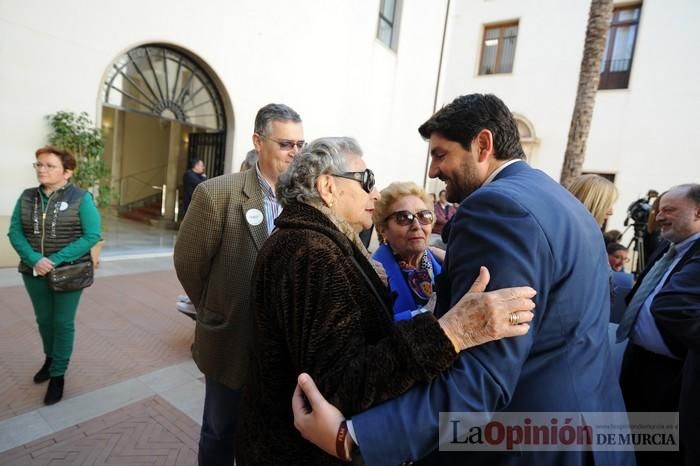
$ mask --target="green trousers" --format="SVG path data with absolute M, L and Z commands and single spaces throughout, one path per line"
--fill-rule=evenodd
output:
M 43 345 L 45 355 L 52 358 L 52 363 L 50 369 L 50 377 L 61 376 L 65 374 L 72 353 L 74 341 L 76 312 L 83 290 L 60 292 L 52 291 L 48 285 L 48 280 L 42 277 L 34 277 L 26 274 L 22 274 L 25 286 L 32 302 Z

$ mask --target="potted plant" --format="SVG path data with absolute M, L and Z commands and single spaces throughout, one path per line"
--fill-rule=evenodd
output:
M 103 210 L 110 205 L 112 197 L 110 171 L 103 159 L 105 140 L 102 130 L 96 127 L 85 112 L 78 114 L 73 112 L 59 111 L 47 117 L 52 129 L 48 139 L 50 143 L 60 148 L 69 150 L 76 156 L 77 166 L 70 181 L 77 186 L 90 192 L 94 197 L 97 207 Z M 91 254 L 96 267 L 99 263 L 99 254 L 105 239 L 101 239 L 93 248 Z

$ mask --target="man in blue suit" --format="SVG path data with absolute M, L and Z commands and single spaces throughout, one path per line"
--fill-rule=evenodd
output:
M 608 338 L 610 303 L 607 259 L 598 225 L 582 204 L 544 173 L 527 166 L 513 116 L 503 102 L 493 95 L 464 95 L 440 110 L 418 129 L 421 135 L 430 141 L 431 153 L 430 177 L 444 180 L 450 202 L 462 202 L 448 232 L 446 261 L 438 285 L 438 316 L 467 292 L 469 285 L 477 276 L 481 265 L 492 271 L 489 289 L 528 285 L 537 290 L 534 324 L 526 336 L 489 343 L 462 353 L 453 367 L 428 384 L 415 386 L 400 397 L 352 417 L 347 423 L 352 441 L 348 446 L 359 451 L 367 466 L 409 464 L 424 458 L 444 464 L 535 465 L 634 464 L 632 452 L 538 451 L 438 453 L 439 412 L 622 412 L 625 408 L 612 366 Z M 315 393 L 305 390 L 313 411 L 306 420 L 297 408 L 294 421 L 305 437 L 330 452 L 322 423 L 338 428 L 339 421 Z M 300 376 L 301 390 L 312 383 L 308 377 Z M 306 424 L 316 416 L 322 424 Z
M 637 462 L 639 466 L 694 465 L 700 464 L 700 403 L 697 398 L 700 393 L 700 184 L 687 184 L 674 187 L 660 196 L 656 222 L 660 227 L 660 235 L 666 242 L 652 255 L 646 268 L 638 280 L 628 297 L 629 302 L 618 331 L 618 338 L 630 337 L 625 354 L 620 381 L 628 410 L 641 412 L 680 411 L 680 452 L 637 452 Z

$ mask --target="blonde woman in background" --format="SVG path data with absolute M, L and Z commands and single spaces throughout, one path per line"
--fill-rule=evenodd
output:
M 598 175 L 592 174 L 587 174 L 576 177 L 567 189 L 585 205 L 601 228 L 605 222 L 613 213 L 612 206 L 617 199 L 618 195 L 617 189 L 612 182 Z M 613 363 L 619 373 L 622 361 L 622 357 L 626 343 L 617 344 L 615 340 L 615 332 L 626 306 L 624 298 L 632 286 L 632 275 L 623 271 L 616 272 L 610 269 L 611 299 L 609 333 Z M 601 241 L 601 246 L 604 246 L 604 241 Z
M 617 189 L 613 183 L 605 178 L 594 174 L 585 174 L 575 178 L 567 188 L 576 198 L 580 200 L 591 213 L 600 227 L 602 227 L 604 223 L 613 213 L 612 207 L 618 197 L 618 193 Z

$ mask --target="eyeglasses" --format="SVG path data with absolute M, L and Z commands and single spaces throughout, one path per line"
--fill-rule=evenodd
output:
M 279 140 L 271 137 L 258 134 L 261 138 L 268 139 L 278 144 L 281 150 L 290 151 L 295 147 L 299 150 L 302 150 L 307 143 L 303 140 L 294 141 L 292 140 L 284 140 L 286 139 Z
M 32 165 L 36 170 L 40 170 L 45 168 L 46 170 L 51 171 L 61 167 L 60 166 L 48 164 L 44 164 L 39 162 L 34 162 L 36 163 L 32 163 Z
M 413 224 L 414 219 L 418 219 L 418 222 L 423 225 L 428 225 L 433 223 L 434 219 L 434 215 L 432 211 L 426 209 L 414 213 L 407 211 L 398 211 L 391 214 L 385 218 L 385 222 L 386 221 L 393 218 L 396 223 L 401 226 L 405 226 Z
M 346 172 L 338 174 L 332 174 L 332 176 L 344 178 L 356 181 L 360 183 L 364 191 L 370 193 L 375 185 L 375 180 L 373 172 L 369 169 L 365 169 L 364 171 L 360 172 Z

